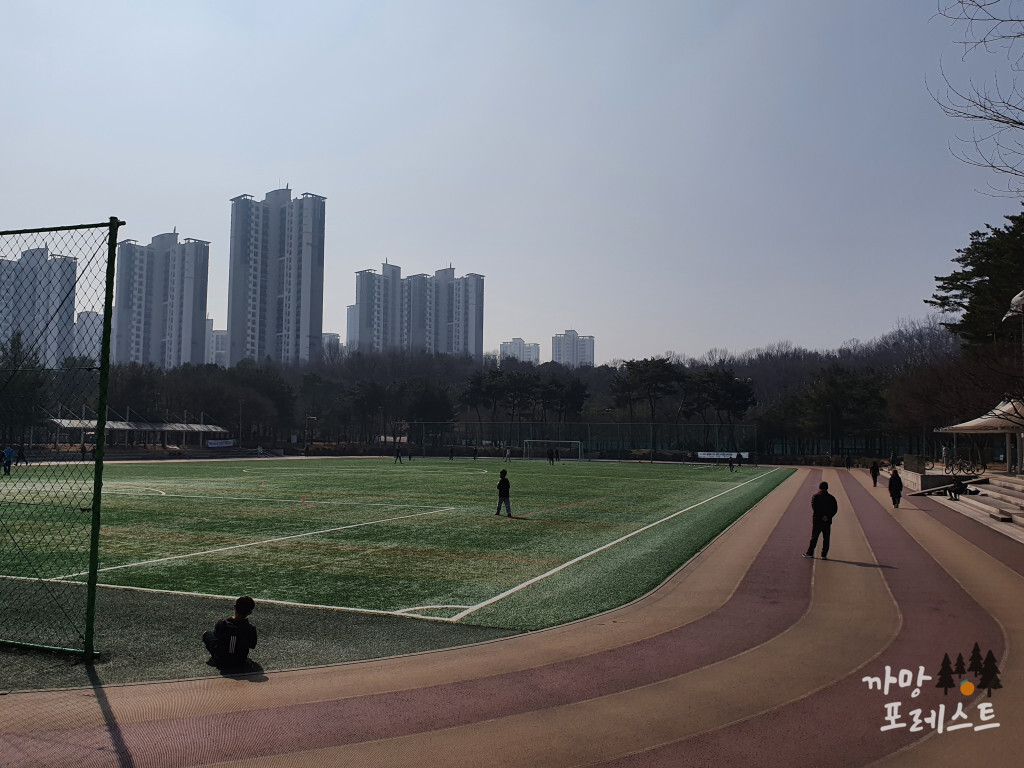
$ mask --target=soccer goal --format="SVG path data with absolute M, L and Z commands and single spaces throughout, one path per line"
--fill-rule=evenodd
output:
M 548 460 L 548 451 L 552 450 L 552 455 L 559 459 L 583 461 L 583 441 L 528 439 L 523 441 L 523 458 Z

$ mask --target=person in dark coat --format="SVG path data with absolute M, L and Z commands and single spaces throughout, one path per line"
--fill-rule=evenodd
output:
M 819 491 L 811 498 L 812 516 L 812 535 L 807 552 L 802 557 L 813 558 L 819 535 L 823 538 L 821 559 L 827 560 L 830 543 L 831 524 L 838 511 L 837 499 L 828 492 L 828 483 L 823 481 L 819 485 Z
M 498 495 L 498 501 L 496 515 L 500 516 L 500 512 L 503 504 L 508 518 L 512 517 L 510 506 L 510 482 L 507 477 L 507 470 L 503 469 L 499 473 L 500 479 L 497 485 Z
M 202 640 L 211 655 L 211 660 L 216 666 L 229 668 L 244 666 L 250 649 L 255 648 L 257 644 L 257 630 L 249 623 L 248 618 L 255 606 L 255 602 L 250 596 L 241 596 L 234 602 L 234 613 L 230 618 L 218 620 L 214 630 L 204 632 Z
M 897 469 L 893 468 L 891 474 L 888 484 L 888 488 L 894 508 L 898 508 L 902 494 L 903 488 L 903 483 L 900 477 Z
M 877 487 L 878 478 L 880 474 L 880 470 L 878 462 L 874 461 L 870 467 L 869 472 L 873 482 L 873 487 Z

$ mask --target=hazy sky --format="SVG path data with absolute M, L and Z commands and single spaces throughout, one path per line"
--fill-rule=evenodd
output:
M 775 1 L 762 0 L 410 2 L 107 2 L 3 3 L 0 230 L 124 219 L 120 237 L 144 241 L 169 230 L 211 242 L 209 312 L 219 329 L 226 325 L 230 197 L 284 187 L 327 196 L 325 330 L 345 334 L 345 307 L 355 301 L 355 272 L 390 260 L 407 275 L 446 267 L 485 274 L 485 351 L 515 336 L 541 344 L 541 361 L 550 360 L 551 336 L 568 328 L 595 337 L 596 362 L 674 352 L 696 356 L 715 346 L 740 351 L 782 340 L 810 348 L 833 348 L 852 338 L 868 340 L 928 311 L 923 302 L 971 232 L 1021 209 L 1018 201 L 981 194 L 996 178 L 953 159 L 948 146 L 968 129 L 943 114 L 926 89 L 941 84 L 940 63 L 954 79 L 967 72 L 950 23 L 934 18 L 935 0 Z M 998 62 L 979 59 L 968 63 L 984 72 Z

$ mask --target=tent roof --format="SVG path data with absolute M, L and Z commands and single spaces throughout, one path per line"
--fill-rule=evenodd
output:
M 110 421 L 106 425 L 109 431 L 155 431 L 182 432 L 226 433 L 228 430 L 217 425 L 189 423 L 170 423 L 131 421 Z M 62 419 L 50 419 L 51 423 L 62 429 L 78 429 L 95 430 L 97 426 L 95 419 Z
M 1024 401 L 1017 400 L 1003 402 L 980 417 L 956 425 L 939 428 L 934 432 L 943 433 L 985 433 L 989 434 L 1004 433 L 1017 433 L 1024 432 Z

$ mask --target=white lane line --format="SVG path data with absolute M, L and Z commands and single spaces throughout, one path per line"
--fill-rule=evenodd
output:
M 141 566 L 200 556 L 232 550 L 322 534 L 343 530 L 399 520 L 446 511 L 454 511 L 454 507 L 443 507 L 423 512 L 335 527 L 331 528 L 228 546 L 196 552 L 107 567 L 98 569 L 98 573 Z M 54 577 L 57 581 L 87 575 L 89 571 L 81 572 Z
M 776 468 L 688 507 L 678 511 L 593 550 L 577 557 L 550 570 L 465 610 L 446 620 L 455 622 L 482 608 L 497 602 L 527 587 L 551 576 L 602 551 L 610 548 L 636 535 L 738 489 L 780 469 Z

